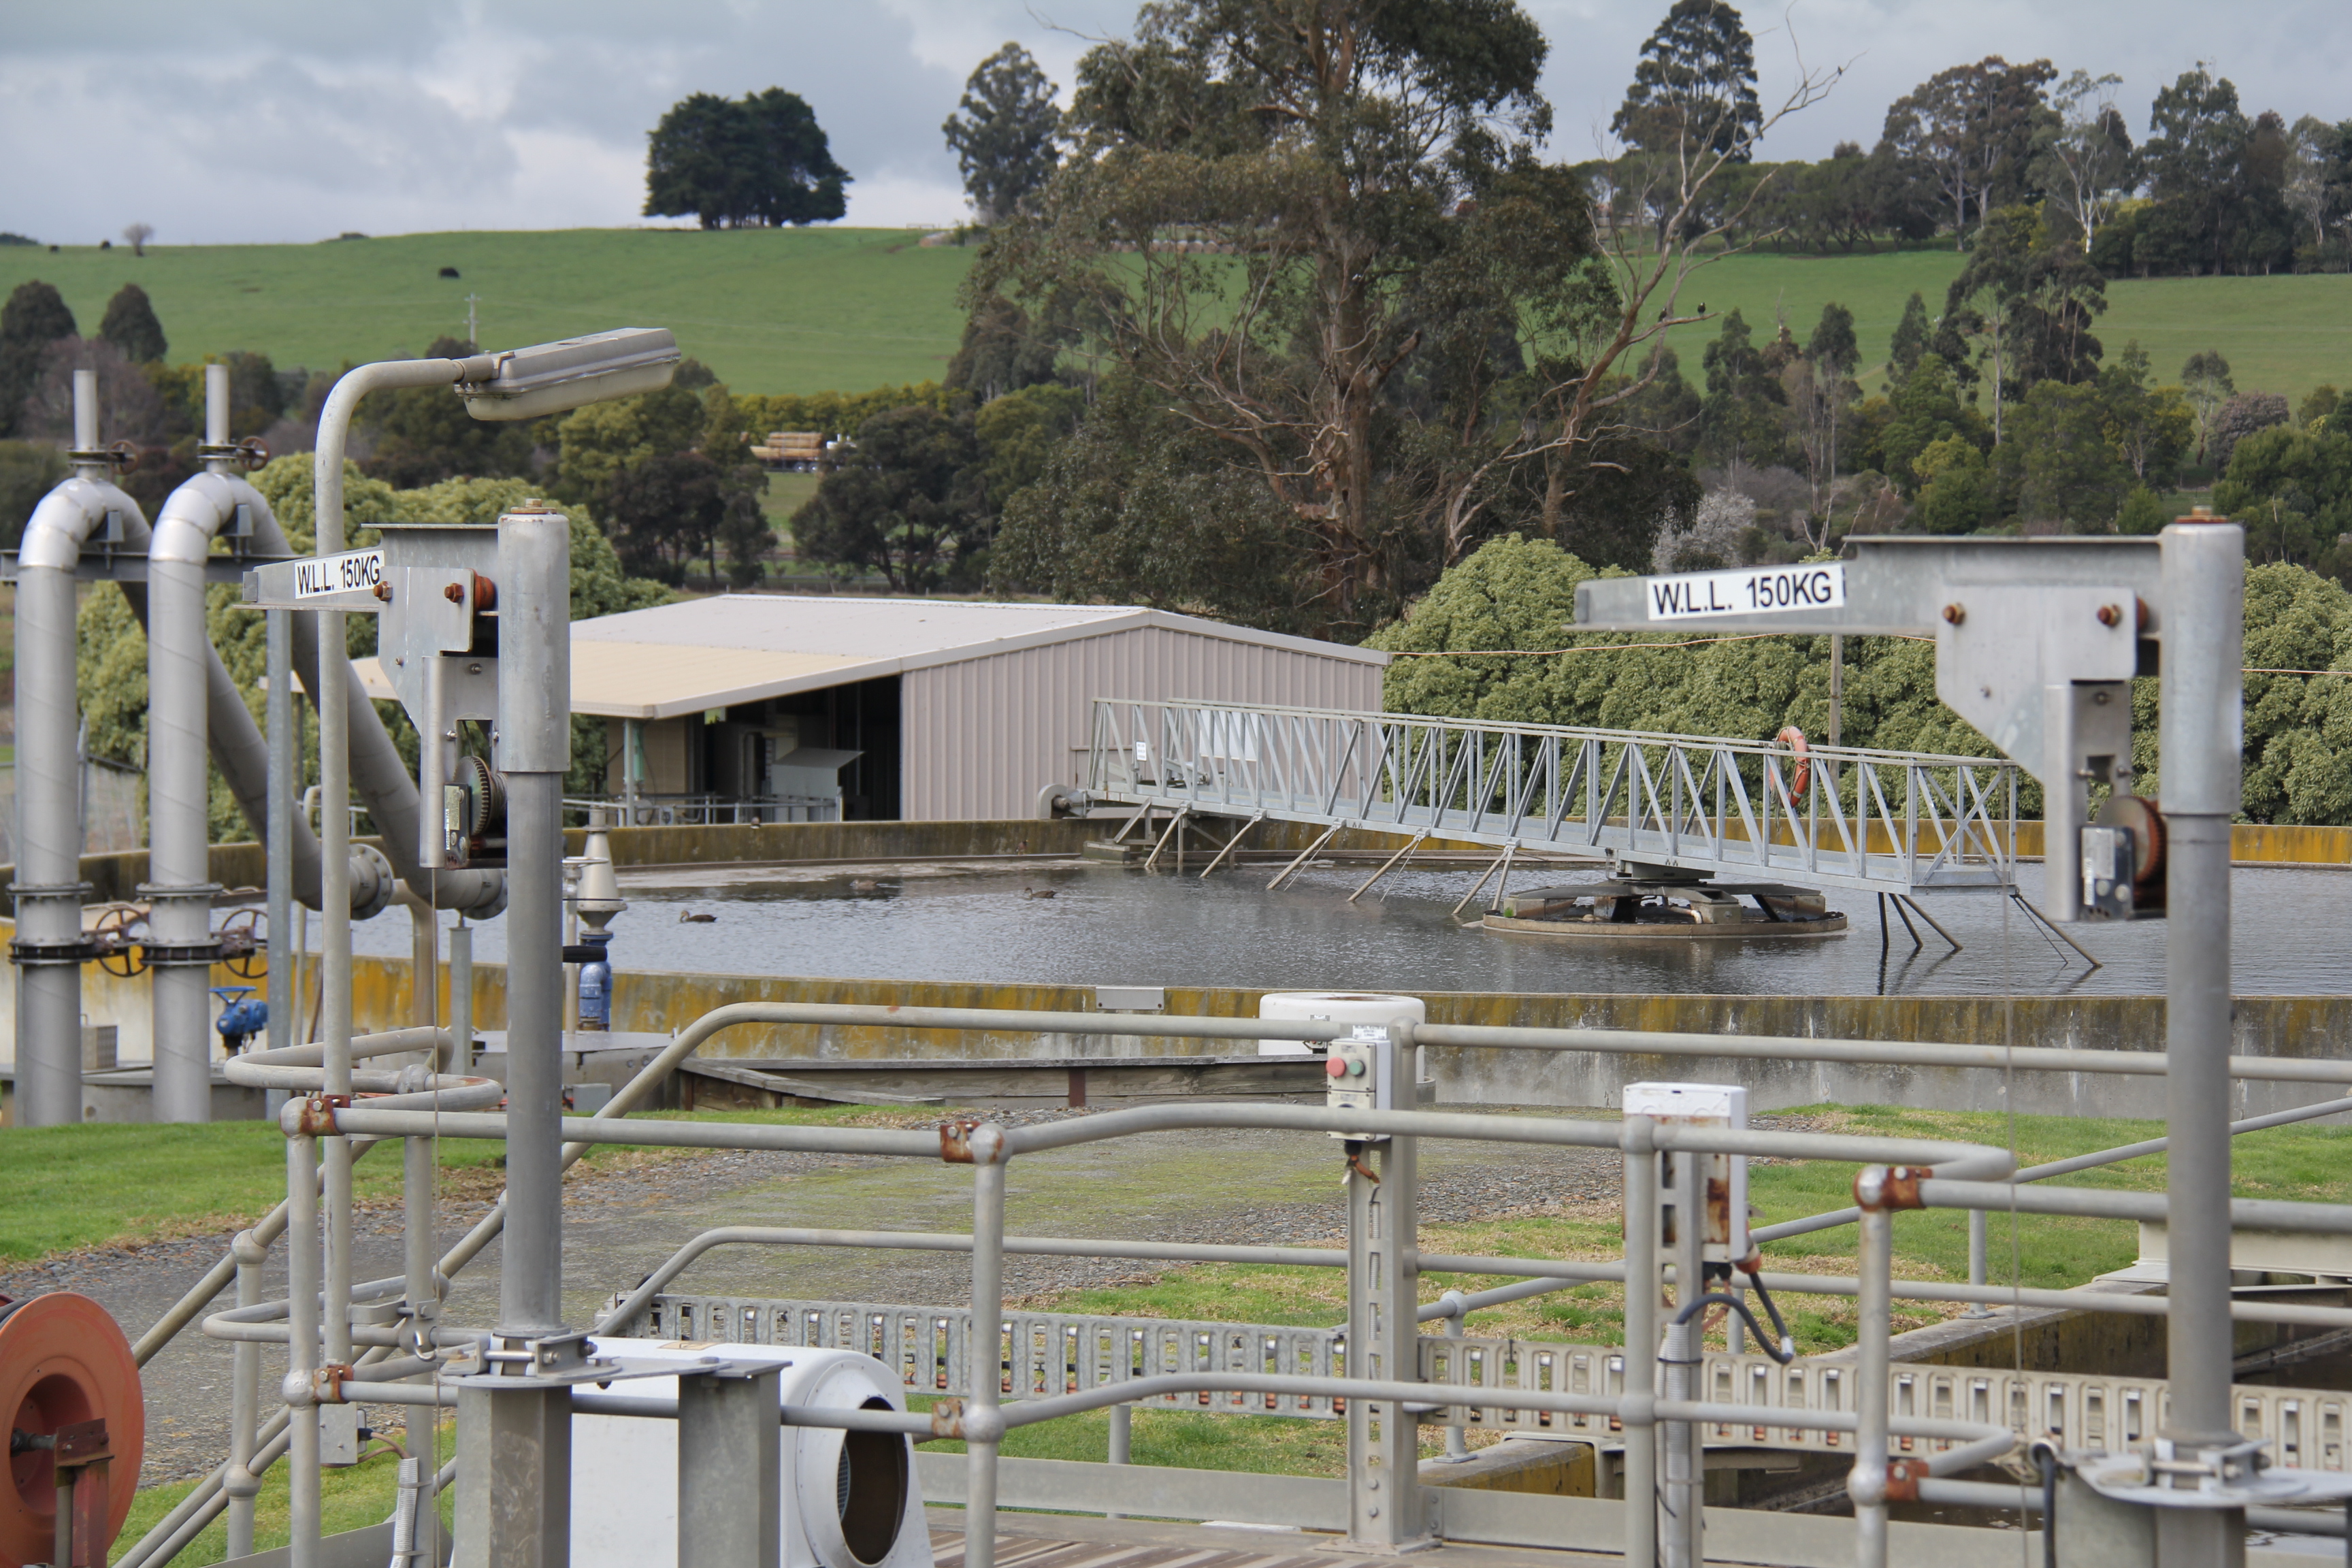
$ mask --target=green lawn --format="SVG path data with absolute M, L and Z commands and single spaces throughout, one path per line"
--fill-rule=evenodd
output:
M 324 1470 L 321 1489 L 322 1534 L 332 1535 L 382 1523 L 390 1517 L 396 1489 L 398 1459 L 383 1447 L 377 1447 L 360 1466 Z M 290 1468 L 282 1459 L 265 1472 L 256 1504 L 256 1547 L 258 1552 L 285 1547 L 290 1537 L 289 1498 Z M 110 1561 L 119 1560 L 198 1484 L 193 1479 L 140 1489 L 110 1553 Z M 178 1568 L 202 1568 L 222 1562 L 226 1552 L 226 1520 L 217 1518 L 173 1560 Z M 442 1463 L 455 1452 L 454 1423 L 444 1423 L 436 1444 Z M 442 1494 L 440 1500 L 445 1526 L 451 1518 L 455 1489 Z
M 954 297 L 973 249 L 919 247 L 915 231 L 812 228 L 778 231 L 688 232 L 604 230 L 431 234 L 306 245 L 152 247 L 140 258 L 127 249 L 0 247 L 0 293 L 30 278 L 58 285 L 85 332 L 95 332 L 109 299 L 125 281 L 138 281 L 152 298 L 176 363 L 233 349 L 264 352 L 279 366 L 332 370 L 348 362 L 416 355 L 439 335 L 464 335 L 468 294 L 478 296 L 480 338 L 487 346 L 517 345 L 623 325 L 662 325 L 739 392 L 772 394 L 849 390 L 941 377 L 961 331 Z M 436 275 L 445 265 L 460 270 L 456 281 Z
M 814 229 L 698 233 L 604 230 L 431 234 L 305 245 L 152 247 L 142 259 L 124 249 L 0 247 L 0 291 L 31 277 L 56 283 L 88 331 L 123 281 L 138 280 L 152 298 L 177 361 L 239 348 L 267 352 L 278 365 L 331 369 L 352 361 L 415 354 L 441 333 L 463 333 L 467 295 L 478 295 L 482 340 L 492 346 L 526 342 L 620 324 L 663 324 L 739 391 L 771 394 L 843 390 L 940 377 L 961 329 L 954 296 L 975 251 L 919 246 L 912 230 Z M 2352 384 L 2352 276 L 2115 280 L 2096 331 L 2111 354 L 2137 337 L 2168 380 L 2190 353 L 2218 348 L 2231 363 L 2237 385 L 2300 396 L 2318 383 Z M 1962 258 L 1947 248 L 1828 257 L 1750 253 L 1711 263 L 1694 276 L 1680 303 L 1719 313 L 1735 307 L 1767 335 L 1782 312 L 1801 338 L 1832 300 L 1853 310 L 1867 364 L 1880 364 L 1908 294 L 1917 289 L 1936 312 Z M 1675 334 L 1686 375 L 1697 383 L 1706 327 Z M 439 279 L 441 266 L 458 268 L 460 279 Z
M 2229 360 L 2239 389 L 2279 392 L 2295 402 L 2317 384 L 2352 384 L 2352 275 L 2111 280 L 2107 287 L 2109 307 L 2093 329 L 2111 358 L 2134 338 L 2147 351 L 2158 380 L 2173 382 L 2190 353 L 2216 348 Z M 1763 251 L 1727 258 L 1701 268 L 1686 286 L 1678 306 L 1687 311 L 1704 303 L 1712 315 L 1738 308 L 1761 342 L 1783 315 L 1800 340 L 1810 333 L 1827 302 L 1842 303 L 1853 312 L 1865 367 L 1862 378 L 1874 390 L 1909 292 L 1921 291 L 1931 316 L 1941 311 L 1947 289 L 1964 260 L 1948 248 L 1838 257 L 1804 257 Z M 1703 385 L 1703 345 L 1719 328 L 1682 328 L 1674 337 L 1685 378 Z
M 1060 1293 L 1029 1304 L 1091 1313 L 1324 1325 L 1345 1321 L 1345 1283 L 1339 1271 L 1215 1265 L 1176 1268 L 1137 1285 Z M 2137 1256 L 2137 1229 L 2128 1222 L 2028 1215 L 2018 1218 L 2013 1251 L 2008 1215 L 1992 1218 L 1989 1279 L 2039 1289 L 2067 1288 L 2130 1264 Z M 2352 1200 L 2352 1128 L 2284 1127 L 2247 1135 L 2234 1144 L 2235 1191 L 2239 1196 L 2339 1202 Z M 1587 1210 L 1422 1228 L 1421 1246 L 1433 1252 L 1597 1261 L 1622 1257 L 1620 1215 L 1607 1205 Z M 1597 1284 L 1472 1315 L 1471 1333 L 1612 1342 L 1622 1334 L 1622 1291 L 1616 1285 Z M 1853 1166 L 1811 1163 L 1758 1163 L 1750 1167 L 1750 1197 L 1764 1226 L 1850 1205 Z M 1885 1107 L 1813 1107 L 1801 1114 L 1832 1118 L 1842 1131 L 1886 1136 L 1948 1137 L 2006 1147 L 2007 1119 L 1997 1114 L 1924 1111 Z M 1967 1279 L 1967 1216 L 1955 1210 L 1901 1214 L 1895 1222 L 1898 1275 L 1917 1279 Z M 2028 1165 L 2163 1135 L 2160 1122 L 2029 1116 L 2017 1121 L 2019 1163 Z M 1765 1252 L 1778 1271 L 1851 1275 L 1855 1233 L 1848 1227 L 1773 1244 Z M 1801 1351 L 1816 1352 L 1852 1342 L 1854 1313 L 1850 1297 L 1810 1297 L 1786 1303 Z M 2166 1162 L 2158 1156 L 2061 1178 L 2068 1185 L 2161 1191 Z M 1489 1277 L 1423 1275 L 1423 1300 L 1434 1300 L 1450 1288 L 1472 1292 L 1499 1283 Z M 1959 1309 L 1897 1302 L 1898 1327 L 1919 1326 Z
M 141 1160 L 134 1132 L 153 1139 L 155 1129 L 76 1128 L 0 1133 L 0 1189 L 90 1207 L 163 1181 L 215 1193 L 215 1204 L 268 1199 L 260 1153 L 277 1136 L 254 1123 L 173 1131 L 162 1152 Z M 1053 1293 L 1021 1305 L 1102 1314 L 1323 1325 L 1345 1321 L 1345 1279 L 1339 1270 L 1206 1265 L 1176 1268 L 1133 1285 Z M 1344 1469 L 1344 1430 L 1336 1423 L 1150 1410 L 1133 1417 L 1131 1456 L 1137 1464 L 1333 1476 Z M 2017 1224 L 2014 1271 L 2009 1219 L 1993 1218 L 1990 1278 L 2040 1288 L 2064 1288 L 2128 1264 L 2137 1252 L 2131 1224 L 2025 1215 Z M 2233 1145 L 2237 1194 L 2340 1203 L 2352 1196 L 2352 1130 L 2290 1126 L 2244 1136 Z M 1583 1260 L 1622 1257 L 1619 1217 L 1604 1205 L 1471 1224 L 1423 1226 L 1420 1244 L 1427 1250 Z M 1622 1289 L 1597 1284 L 1472 1315 L 1470 1333 L 1613 1343 L 1622 1333 Z M 1769 1224 L 1849 1205 L 1853 1166 L 1759 1163 L 1750 1168 L 1751 1198 Z M 1820 1106 L 1805 1110 L 1854 1134 L 1956 1138 L 2005 1147 L 2009 1123 L 2001 1115 Z M 2020 1163 L 2032 1163 L 2160 1135 L 2159 1122 L 2026 1116 L 2014 1127 Z M 1898 1276 L 1916 1279 L 1966 1279 L 1966 1220 L 1958 1212 L 1901 1214 L 1895 1221 Z M 326 1516 L 330 1531 L 372 1524 L 389 1513 L 394 1465 L 381 1458 L 353 1470 L 328 1472 Z M 1015 1430 L 1003 1447 L 1007 1456 L 1094 1460 L 1107 1456 L 1108 1415 L 1101 1412 Z M 1801 1352 L 1814 1354 L 1852 1342 L 1852 1300 L 1812 1296 L 1784 1303 Z M 1849 1228 L 1772 1245 L 1767 1257 L 1787 1272 L 1850 1273 L 1854 1233 Z M 2157 1191 L 2164 1182 L 2164 1160 L 2156 1157 L 2063 1178 L 2066 1184 Z M 691 1120 L 811 1122 L 903 1119 L 890 1114 L 846 1109 L 696 1115 Z M 285 1467 L 272 1468 L 261 1495 L 258 1544 L 266 1548 L 286 1541 Z M 185 1493 L 190 1482 L 142 1490 L 119 1545 L 126 1548 Z M 1498 1284 L 1493 1278 L 1424 1275 L 1423 1298 Z M 215 1524 L 181 1561 L 193 1568 L 220 1561 L 226 1537 Z M 1896 1302 L 1896 1327 L 1915 1327 L 1948 1314 L 1935 1306 Z M 389 1159 L 361 1180 L 362 1192 L 387 1192 L 397 1168 Z M 498 1145 L 444 1143 L 487 1163 Z M 60 1167 L 48 1188 L 19 1187 L 50 1163 Z M 1435 1453 L 1443 1433 L 1426 1428 L 1423 1452 Z M 8 1205 L 16 1211 L 57 1205 L 38 1201 Z
M 36 1129 L 0 1128 L 0 1264 L 27 1263 L 60 1252 L 215 1232 L 253 1222 L 285 1197 L 285 1138 L 273 1124 L 254 1121 L 196 1125 L 98 1124 Z M 492 1197 L 502 1184 L 503 1142 L 446 1138 L 438 1145 L 445 1186 L 455 1194 Z M 873 1118 L 864 1107 L 823 1110 L 649 1114 L 649 1119 L 829 1124 Z M 397 1153 L 379 1148 L 354 1164 L 354 1188 L 362 1202 L 396 1202 L 402 1175 Z M 594 1163 L 679 1157 L 670 1151 L 628 1151 L 600 1145 L 586 1157 Z

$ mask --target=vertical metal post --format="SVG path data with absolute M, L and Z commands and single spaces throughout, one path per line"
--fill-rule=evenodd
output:
M 320 739 L 322 953 L 321 1040 L 324 1091 L 348 1097 L 352 1088 L 352 940 L 348 686 L 342 676 L 347 644 L 343 612 L 318 613 Z M 324 1138 L 325 1282 L 324 1355 L 330 1363 L 349 1363 L 352 1359 L 350 1323 L 352 1207 L 351 1152 L 348 1139 L 333 1134 Z M 340 507 L 320 510 L 317 545 L 321 555 L 341 552 L 345 545 L 343 518 Z
M 404 1306 L 412 1354 L 430 1356 L 439 1310 L 436 1262 L 434 1142 L 427 1137 L 404 1139 Z M 430 1568 L 438 1563 L 439 1515 L 433 1482 L 438 1472 L 437 1438 L 439 1406 L 427 1405 L 404 1406 L 404 1447 L 409 1459 L 420 1466 L 423 1490 L 419 1498 L 413 1536 L 418 1562 Z M 422 1022 L 431 1023 L 429 1000 Z
M 474 1068 L 473 1036 L 471 930 L 461 912 L 448 935 L 449 1029 L 456 1044 L 448 1071 L 468 1073 Z
M 258 1405 L 259 1345 L 240 1341 L 234 1346 L 229 1469 L 223 1489 L 227 1493 L 226 1557 L 231 1560 L 251 1555 L 254 1550 L 255 1503 L 259 1485 L 250 1468 L 254 1453 Z M 250 1229 L 240 1231 L 231 1244 L 236 1261 L 236 1299 L 239 1309 L 259 1306 L 263 1300 L 261 1272 L 268 1252 Z
M 503 1237 L 499 1334 L 518 1340 L 560 1332 L 562 1322 L 561 1181 L 562 866 L 561 786 L 571 759 L 569 711 L 569 523 L 553 511 L 523 510 L 501 517 L 499 548 L 500 680 L 496 758 L 508 781 L 509 848 L 508 937 L 508 1221 Z
M 1988 1213 L 1981 1209 L 1970 1209 L 1969 1213 L 1969 1283 L 1980 1287 L 1985 1284 L 1989 1274 Z M 1993 1315 L 1991 1308 L 1980 1302 L 1969 1304 L 1963 1311 L 1963 1317 L 1983 1318 Z
M 82 901 L 91 889 L 79 879 L 84 783 L 76 680 L 77 558 L 89 524 L 78 518 L 72 527 L 26 528 L 16 589 L 16 801 L 15 905 L 16 928 L 9 956 L 19 967 L 16 984 L 15 1118 L 18 1126 L 78 1124 L 83 1120 L 81 1026 Z M 75 479 L 104 484 L 110 470 L 98 448 L 99 416 L 95 372 L 77 370 L 72 378 Z
M 295 1016 L 299 1006 L 299 945 L 295 939 L 292 890 L 292 823 L 297 794 L 295 767 L 299 750 L 293 731 L 290 611 L 265 611 L 267 693 L 265 699 L 268 754 L 267 811 L 265 830 L 267 918 L 268 953 L 266 975 L 268 1048 L 280 1051 L 294 1044 Z
M 2242 804 L 2243 538 L 2234 523 L 2186 523 L 2165 528 L 2162 536 L 2162 704 L 2159 740 L 2168 869 L 2167 977 L 2169 1428 L 2165 1435 L 2191 1450 L 2235 1443 L 2230 1389 L 2233 1347 L 2230 1274 L 2231 823 Z M 2159 1552 L 2202 1563 L 2243 1561 L 2243 1510 L 2158 1510 Z
M 1660 1231 L 1658 1172 L 1652 1118 L 1628 1115 L 1622 1124 L 1626 1279 L 1624 1287 L 1623 1474 L 1625 1559 L 1630 1568 L 1649 1568 L 1658 1559 L 1657 1454 L 1654 1420 L 1655 1374 L 1654 1350 L 1658 1343 L 1659 1250 Z
M 567 962 L 562 965 L 562 1014 L 561 1048 L 567 1055 L 574 1047 L 574 1037 L 579 1027 L 578 994 L 580 965 Z M 562 946 L 568 950 L 579 942 L 577 908 L 580 866 L 566 864 L 562 881 Z
M 1662 1557 L 1673 1568 L 1696 1568 L 1703 1561 L 1702 1535 L 1704 1489 L 1703 1430 L 1696 1423 L 1667 1422 L 1661 1424 L 1664 1489 Z M 1673 1184 L 1675 1296 L 1675 1317 L 1705 1293 L 1703 1259 L 1706 1220 L 1702 1155 L 1678 1151 L 1665 1156 Z M 1702 1352 L 1703 1324 L 1695 1320 L 1667 1331 L 1660 1355 L 1666 1367 L 1666 1398 L 1695 1398 L 1691 1365 Z
M 1854 1491 L 1858 1568 L 1886 1568 L 1888 1517 L 1885 1500 L 1889 1445 L 1889 1337 L 1891 1331 L 1892 1215 L 1875 1202 L 1875 1193 L 1863 1207 L 1859 1222 L 1859 1290 L 1855 1406 L 1858 1421 L 1853 1470 L 1850 1486 Z
M 772 1364 L 755 1370 L 684 1374 L 677 1379 L 677 1568 L 779 1568 L 781 1540 L 781 1430 L 778 1418 L 780 1370 Z
M 1829 715 L 1826 744 L 1835 747 L 1842 745 L 1842 716 L 1844 677 L 1844 637 L 1835 633 L 1830 635 Z
M 1123 1403 L 1110 1407 L 1107 1461 L 1113 1465 L 1126 1465 L 1131 1462 L 1131 1429 L 1132 1405 Z M 1103 1518 L 1117 1519 L 1125 1517 L 1123 1512 L 1106 1510 Z
M 307 1382 L 319 1364 L 320 1272 L 318 1150 L 316 1138 L 303 1133 L 287 1139 L 289 1222 L 288 1226 L 289 1336 L 288 1382 Z M 320 1420 L 318 1406 L 305 1399 L 292 1410 L 289 1424 L 289 1561 L 292 1568 L 317 1568 L 321 1523 Z
M 2086 790 L 2075 760 L 2081 750 L 2074 685 L 2070 681 L 2054 681 L 2043 686 L 2044 895 L 2042 910 L 2052 921 L 2071 921 L 2083 919 L 2080 839 L 2087 814 Z
M 1382 1381 L 1417 1381 L 1419 1374 L 1416 1225 L 1417 1139 L 1395 1136 L 1381 1145 L 1378 1181 L 1361 1171 L 1361 1154 L 1351 1163 L 1347 1179 L 1349 1198 L 1348 1375 Z M 1349 1541 L 1357 1545 L 1389 1550 L 1409 1547 L 1425 1538 L 1418 1477 L 1418 1434 L 1415 1415 L 1391 1403 L 1349 1399 L 1347 1415 L 1350 1489 Z M 1413 1052 L 1399 1048 L 1391 1069 L 1401 1100 L 1411 1100 Z
M 1450 1380 L 1457 1383 L 1465 1381 L 1461 1362 L 1462 1350 L 1459 1342 L 1465 1335 L 1465 1317 L 1460 1292 L 1448 1290 L 1444 1300 L 1454 1308 L 1444 1321 L 1444 1336 L 1454 1342 L 1448 1346 Z M 1463 1462 L 1470 1457 L 1466 1445 L 1466 1434 L 1463 1426 L 1450 1422 L 1444 1429 L 1444 1458 L 1449 1463 Z
M 626 808 L 625 824 L 634 826 L 639 824 L 638 805 L 642 785 L 642 727 L 639 720 L 624 720 L 624 796 Z
M 978 1430 L 987 1430 L 996 1419 L 1003 1364 L 1003 1276 L 1005 1179 L 1001 1137 L 984 1127 L 973 1135 L 974 1203 L 971 1331 L 966 1353 L 966 1416 L 979 1415 Z M 968 1466 L 964 1568 L 994 1568 L 999 1442 L 967 1441 Z
M 459 1456 L 452 1538 L 455 1544 L 454 1568 L 568 1568 L 571 1500 L 571 1390 L 568 1384 L 532 1388 L 518 1375 L 515 1388 L 489 1390 L 478 1380 L 459 1389 L 457 1445 Z
M 1664 1568 L 1697 1568 L 1701 1562 L 1694 1521 L 1703 1503 L 1702 1472 L 1696 1468 L 1688 1435 L 1693 1429 L 1691 1423 L 1668 1420 L 1660 1423 L 1663 1435 L 1661 1556 Z M 1681 1320 L 1679 1306 L 1675 1318 L 1666 1327 L 1657 1359 L 1664 1372 L 1663 1395 L 1670 1403 L 1693 1399 L 1691 1373 L 1700 1325 Z M 1636 1348 L 1628 1344 L 1629 1359 Z

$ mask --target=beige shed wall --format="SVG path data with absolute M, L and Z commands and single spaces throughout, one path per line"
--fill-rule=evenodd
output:
M 699 714 L 675 719 L 641 722 L 645 775 L 641 787 L 648 794 L 689 794 L 692 770 L 688 751 L 689 743 L 699 741 L 702 721 Z M 605 789 L 617 795 L 625 788 L 625 721 L 619 719 L 607 720 Z
M 903 817 L 911 821 L 1026 817 L 1034 814 L 1036 795 L 1046 784 L 1083 782 L 1092 701 L 1098 698 L 1200 699 L 1263 705 L 1379 710 L 1381 699 L 1381 665 L 1224 639 L 1161 626 L 1144 626 L 910 671 L 902 679 Z

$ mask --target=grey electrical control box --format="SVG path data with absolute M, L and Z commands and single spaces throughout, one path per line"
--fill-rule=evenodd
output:
M 1395 1051 L 1385 1026 L 1356 1025 L 1349 1035 L 1330 1042 L 1326 1058 L 1327 1104 L 1332 1110 L 1382 1110 L 1395 1109 Z
M 2135 918 L 2135 877 L 2137 856 L 2134 829 L 2119 826 L 2090 826 L 2080 830 L 2080 855 L 2084 911 L 2102 918 L 2126 920 Z

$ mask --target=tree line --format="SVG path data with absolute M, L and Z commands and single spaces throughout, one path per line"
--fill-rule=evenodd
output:
M 1828 732 L 1832 648 L 1828 637 L 1719 637 L 1664 649 L 1651 636 L 1575 632 L 1575 587 L 1596 569 L 1549 542 L 1514 535 L 1489 542 L 1446 574 L 1406 618 L 1377 632 L 1370 644 L 1400 654 L 1385 675 L 1384 707 L 1396 712 L 1762 740 L 1792 724 L 1818 741 Z M 2257 823 L 2352 825 L 2352 591 L 2296 564 L 2270 563 L 2248 571 L 2244 611 L 2246 666 L 2244 700 L 2244 818 Z M 1996 748 L 1937 699 L 1933 643 L 1896 637 L 1846 637 L 1839 727 L 1845 745 L 1991 758 Z M 2150 798 L 2160 795 L 2158 680 L 2134 681 L 2135 789 Z M 2029 778 L 2021 782 L 2021 814 L 2041 815 L 2041 787 Z M 1496 650 L 1528 650 L 1529 658 L 1493 658 Z
M 2245 110 L 2235 84 L 2200 63 L 2155 93 L 2139 140 L 2117 98 L 2120 78 L 2077 68 L 2063 77 L 2047 58 L 2015 64 L 1998 55 L 1942 69 L 1890 105 L 1874 147 L 1843 142 L 1822 162 L 1743 161 L 1715 192 L 1732 239 L 1788 250 L 1843 253 L 1938 239 L 1965 249 L 2000 210 L 2025 204 L 2043 209 L 2052 226 L 2109 277 L 2352 271 L 2352 121 Z M 1649 163 L 1674 151 L 1648 121 L 1621 111 L 1614 127 L 1626 144 L 1620 155 L 1579 165 L 1607 222 L 1637 226 L 1664 221 L 1643 178 Z
M 357 409 L 348 444 L 361 473 L 405 492 L 458 479 L 532 480 L 535 493 L 554 498 L 596 520 L 628 574 L 677 585 L 698 563 L 711 579 L 744 587 L 761 579 L 774 538 L 761 504 L 768 476 L 744 451 L 763 408 L 741 408 L 706 366 L 688 359 L 665 390 L 528 422 L 477 422 L 444 387 L 413 388 L 372 395 Z M 71 375 L 86 368 L 98 375 L 103 443 L 129 442 L 137 461 L 121 483 L 150 512 L 197 469 L 205 417 L 204 364 L 217 360 L 230 368 L 231 437 L 282 451 L 309 449 L 326 395 L 342 371 L 277 370 L 265 354 L 235 352 L 182 363 L 168 363 L 168 339 L 144 291 L 130 283 L 111 300 L 98 334 L 85 338 L 58 289 L 44 281 L 20 283 L 0 309 L 0 507 L 12 540 L 40 495 L 66 474 L 64 449 L 71 436 Z M 465 357 L 475 344 L 446 336 L 423 347 L 423 357 Z

